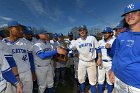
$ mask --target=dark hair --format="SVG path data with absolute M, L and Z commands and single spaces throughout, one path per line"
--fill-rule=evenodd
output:
M 124 27 L 128 28 L 129 26 L 126 21 L 127 20 L 123 19 L 123 27 Z

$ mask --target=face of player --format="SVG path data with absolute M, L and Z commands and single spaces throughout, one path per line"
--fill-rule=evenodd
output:
M 4 37 L 0 36 L 0 40 L 4 39 L 2 38 Z
M 120 33 L 125 31 L 126 30 L 125 26 L 124 28 L 116 29 L 115 32 L 115 37 L 117 37 Z
M 79 31 L 80 37 L 85 38 L 87 35 L 87 30 L 85 29 L 80 29 Z
M 134 11 L 136 12 L 132 12 L 125 15 L 125 20 L 127 24 L 131 27 L 135 26 L 139 24 L 140 27 L 140 11 Z
M 25 38 L 30 41 L 32 40 L 32 35 L 24 35 Z
M 54 43 L 55 42 L 58 41 L 58 38 L 53 38 Z
M 68 35 L 69 40 L 73 40 L 73 35 Z
M 58 37 L 58 41 L 64 41 L 64 37 Z
M 44 41 L 49 40 L 49 38 L 47 34 L 39 34 L 39 36 L 41 40 L 46 40 Z
M 17 38 L 22 38 L 23 36 L 23 28 L 21 26 L 17 26 L 15 27 L 11 27 L 10 30 L 10 35 Z
M 111 38 L 111 33 L 105 32 L 104 34 L 103 32 L 104 39 L 105 41 Z

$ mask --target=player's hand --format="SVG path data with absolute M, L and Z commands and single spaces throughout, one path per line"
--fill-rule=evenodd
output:
M 114 83 L 115 79 L 115 76 L 113 71 L 112 73 L 111 69 L 108 74 L 109 74 L 109 78 L 111 83 Z
M 100 56 L 97 60 L 97 66 L 100 66 L 102 63 L 102 58 Z
M 111 48 L 111 44 L 107 43 L 105 46 L 105 48 Z
M 18 93 L 23 93 L 23 86 L 22 82 L 19 82 L 19 83 L 16 88 L 17 92 Z
M 64 48 L 58 47 L 57 50 L 58 54 L 61 54 L 66 55 L 67 53 L 67 52 Z

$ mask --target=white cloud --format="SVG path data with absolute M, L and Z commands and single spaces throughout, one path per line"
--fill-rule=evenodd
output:
M 86 5 L 85 4 L 84 0 L 76 0 L 76 6 L 80 8 L 82 8 Z
M 48 17 L 55 22 L 55 21 L 59 21 L 63 16 L 64 18 L 63 11 L 58 8 L 60 7 L 55 7 L 51 10 L 53 11 L 50 11 Z
M 9 21 L 13 20 L 13 19 L 8 17 L 2 16 L 0 16 L 0 18 L 4 20 Z
M 24 2 L 26 6 L 30 9 L 31 12 L 35 14 L 35 12 L 39 14 L 46 14 L 46 10 L 43 6 L 43 2 L 42 4 L 41 0 L 20 0 Z
M 1 24 L 0 27 L 1 28 L 9 26 L 6 24 Z
M 76 20 L 73 18 L 69 16 L 68 19 L 68 20 L 70 23 L 74 23 Z

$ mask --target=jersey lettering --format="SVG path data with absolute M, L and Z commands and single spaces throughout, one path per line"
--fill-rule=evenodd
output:
M 22 58 L 22 60 L 26 61 L 27 60 L 28 60 L 27 54 L 26 56 L 25 54 Z
M 24 49 L 12 49 L 12 53 L 14 54 L 15 53 L 26 53 L 26 50 Z
M 83 43 L 85 44 L 80 44 L 79 47 L 80 48 L 88 46 L 92 47 L 92 44 L 90 43 Z

